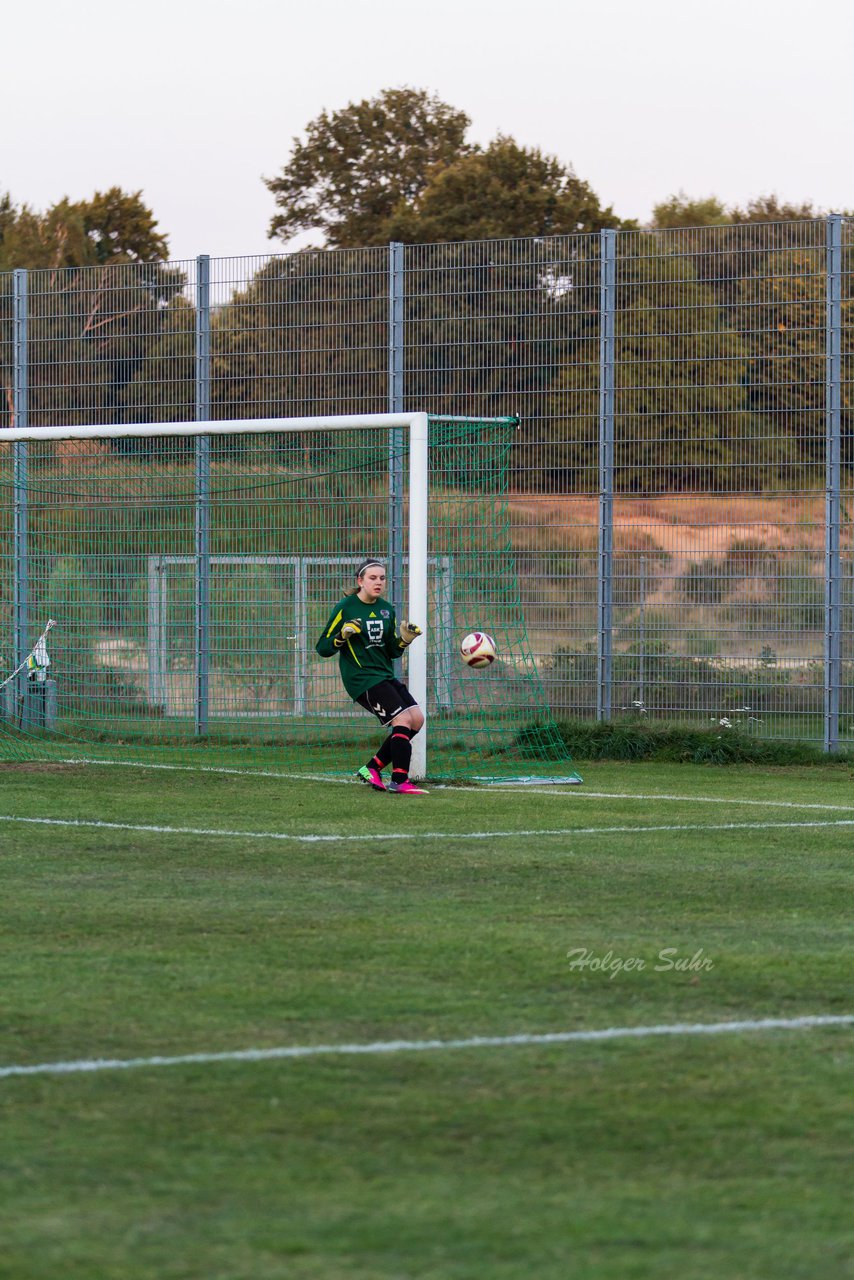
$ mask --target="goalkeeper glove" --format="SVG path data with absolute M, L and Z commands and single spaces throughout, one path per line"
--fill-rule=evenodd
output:
M 345 642 L 361 633 L 361 622 L 357 619 L 345 622 L 338 637 L 333 641 L 334 645 L 339 648 L 343 646 Z
M 400 638 L 401 644 L 405 647 L 411 644 L 416 638 L 422 634 L 422 629 L 415 624 L 409 621 L 405 621 L 401 624 L 400 631 Z

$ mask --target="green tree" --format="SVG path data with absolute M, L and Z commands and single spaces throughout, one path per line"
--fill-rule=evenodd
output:
M 26 205 L 16 208 L 7 195 L 0 203 L 0 270 L 80 267 L 125 263 L 162 261 L 168 257 L 168 239 L 158 231 L 153 212 L 143 203 L 141 191 L 126 193 L 117 186 L 105 192 L 96 192 L 91 199 L 73 202 L 65 197 L 41 214 Z
M 543 154 L 539 149 L 522 147 L 511 138 L 500 135 L 485 150 L 473 149 L 444 165 L 435 165 L 423 190 L 413 199 L 400 202 L 385 229 L 389 238 L 414 243 L 426 243 L 556 235 L 595 231 L 620 224 L 611 207 L 603 208 L 591 187 L 553 157 Z
M 179 270 L 157 263 L 122 262 L 93 267 L 31 270 L 29 281 L 30 422 L 35 426 L 57 423 L 120 423 L 128 420 L 128 390 L 154 346 L 162 351 L 164 332 L 169 332 L 174 310 L 181 307 L 180 293 L 185 281 Z M 146 420 L 151 416 L 135 395 L 136 417 Z
M 171 422 L 192 420 L 195 415 L 196 377 L 195 354 L 196 340 L 195 336 L 196 312 L 192 304 L 179 290 L 180 286 L 163 297 L 161 307 L 156 314 L 149 314 L 145 338 L 136 345 L 137 357 L 129 381 L 124 385 L 119 408 L 130 422 Z M 137 448 L 144 452 L 146 447 L 137 442 Z M 191 449 L 193 443 L 188 441 L 186 448 Z
M 126 193 L 116 186 L 104 193 L 96 192 L 92 199 L 81 204 L 84 229 L 99 264 L 123 262 L 152 262 L 168 259 L 168 238 L 157 230 L 158 223 L 152 212 L 142 201 L 142 191 Z
M 738 300 L 729 313 L 741 332 L 749 359 L 745 379 L 750 408 L 765 416 L 767 438 L 785 441 L 804 467 L 810 467 L 813 480 L 821 481 L 825 455 L 826 411 L 825 360 L 826 292 L 826 257 L 823 243 L 811 247 L 769 252 L 759 263 L 755 274 L 739 280 Z M 841 305 L 842 355 L 844 367 L 850 367 L 854 351 L 854 284 L 845 278 Z M 850 466 L 854 460 L 854 438 L 852 432 L 854 397 L 850 380 L 843 377 L 841 387 L 843 461 Z
M 17 212 L 11 197 L 8 193 L 3 193 L 0 197 L 0 255 L 3 255 L 3 245 L 7 235 L 14 226 L 17 216 Z
M 791 438 L 770 440 L 764 418 L 752 409 L 747 392 L 749 352 L 740 333 L 718 306 L 712 288 L 698 277 L 693 261 L 674 248 L 670 234 L 646 231 L 623 241 L 618 259 L 615 326 L 615 480 L 618 491 L 640 493 L 695 490 L 757 489 L 780 478 L 798 457 Z M 565 296 L 568 329 L 575 335 L 567 364 L 550 399 L 552 434 L 548 452 L 563 475 L 562 489 L 593 492 L 597 489 L 598 351 L 598 318 L 594 312 L 577 313 L 578 302 L 571 292 Z
M 0 271 L 21 267 L 29 270 L 30 424 L 120 422 L 126 419 L 127 393 L 152 342 L 162 343 L 161 332 L 169 327 L 169 311 L 185 282 L 180 272 L 161 263 L 168 255 L 168 243 L 139 191 L 129 194 L 115 186 L 84 201 L 61 200 L 41 214 L 25 205 L 17 208 L 8 196 L 0 200 Z M 0 280 L 0 377 L 3 383 L 0 423 L 11 424 L 10 359 L 11 274 Z
M 719 305 L 729 309 L 742 307 L 745 280 L 753 279 L 760 290 L 759 279 L 772 265 L 773 254 L 797 253 L 805 249 L 824 249 L 823 214 L 809 202 L 787 203 L 772 195 L 752 199 L 742 208 L 735 206 L 726 207 L 714 196 L 694 200 L 681 192 L 654 208 L 652 225 L 667 242 L 668 251 L 681 254 L 690 260 L 698 278 L 712 287 Z
M 657 229 L 690 228 L 725 225 L 733 221 L 724 205 L 714 196 L 697 199 L 691 198 L 681 191 L 653 207 L 652 227 Z
M 381 412 L 387 408 L 387 252 L 370 248 L 343 252 L 313 249 L 269 260 L 214 318 L 212 327 L 213 409 L 214 417 L 307 416 L 323 413 Z
M 388 220 L 401 201 L 412 202 L 425 187 L 429 172 L 436 164 L 446 164 L 468 149 L 463 136 L 470 122 L 467 115 L 421 89 L 385 89 L 377 98 L 363 100 L 331 114 L 324 111 L 306 127 L 306 141 L 295 139 L 291 158 L 278 177 L 264 180 L 280 211 L 270 220 L 269 237 L 287 240 L 301 231 L 320 229 L 332 247 L 358 247 L 388 242 Z
M 766 466 L 763 482 L 768 485 L 819 481 L 824 458 L 826 279 L 825 215 L 810 202 L 790 203 L 773 194 L 749 200 L 744 206 L 725 207 L 713 197 L 694 202 L 682 193 L 654 209 L 654 221 L 670 251 L 684 256 L 698 276 L 713 291 L 724 325 L 740 335 L 745 357 L 743 380 L 746 405 L 754 419 L 761 422 L 766 451 L 776 452 L 780 467 Z M 849 361 L 854 345 L 854 283 L 846 272 L 842 281 L 843 359 Z M 852 411 L 847 383 L 843 377 L 843 455 L 849 463 L 853 457 L 850 427 Z
M 752 198 L 743 209 L 736 205 L 729 207 L 729 219 L 733 224 L 794 222 L 819 219 L 825 216 L 824 211 L 814 207 L 811 201 L 793 202 L 782 201 L 775 193 L 770 195 Z
M 775 194 L 751 198 L 743 209 L 736 205 L 727 207 L 717 197 L 693 198 L 682 191 L 654 206 L 651 226 L 655 229 L 691 228 L 764 223 L 783 223 L 818 219 L 825 215 L 808 201 L 794 203 L 783 201 Z

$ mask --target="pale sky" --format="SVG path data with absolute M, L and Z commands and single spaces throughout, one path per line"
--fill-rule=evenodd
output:
M 500 131 L 557 156 L 622 216 L 648 220 L 654 204 L 681 189 L 696 198 L 714 194 L 730 205 L 771 191 L 791 201 L 810 200 L 826 210 L 854 208 L 852 56 L 854 52 L 854 9 L 849 0 L 704 0 L 568 0 L 432 0 L 416 5 L 386 0 L 319 0 L 313 5 L 262 0 L 145 0 L 140 6 L 102 0 L 21 0 L 3 13 L 1 190 L 41 210 L 65 195 L 77 200 L 114 185 L 141 191 L 169 239 L 172 258 L 265 254 L 285 248 L 265 235 L 276 206 L 261 177 L 275 175 L 287 161 L 294 137 L 318 114 L 402 85 L 429 90 L 472 117 L 469 139 L 486 144 Z

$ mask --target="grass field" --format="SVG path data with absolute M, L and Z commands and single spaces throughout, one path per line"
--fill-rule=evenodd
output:
M 105 766 L 0 766 L 0 949 L 0 1096 L 3 1280 L 517 1280 L 756 1280 L 854 1275 L 848 1160 L 854 1139 L 850 1095 L 854 1023 L 799 1025 L 796 1020 L 853 1015 L 851 933 L 852 778 L 846 767 L 735 768 L 583 764 L 584 786 L 569 790 L 435 789 L 424 799 L 390 798 L 350 784 Z M 537 1043 L 541 1035 L 659 1027 L 659 1033 Z M 304 1056 L 237 1057 L 242 1050 L 299 1049 Z M 794 1025 L 698 1030 L 773 1019 Z

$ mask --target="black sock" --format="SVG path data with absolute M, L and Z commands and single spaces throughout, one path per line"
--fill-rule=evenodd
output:
M 388 741 L 390 745 L 392 766 L 392 781 L 399 784 L 408 779 L 412 750 L 411 739 L 415 736 L 415 732 L 404 726 L 394 726 L 390 737 Z
M 392 760 L 391 734 L 383 742 L 375 755 L 368 763 L 368 767 L 373 767 L 380 771 Z

